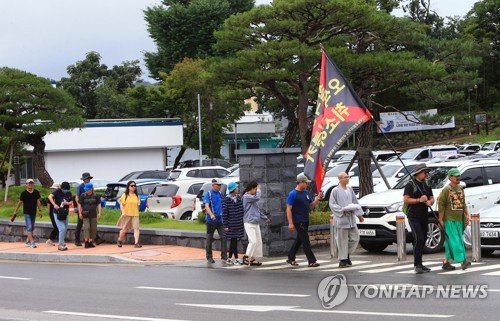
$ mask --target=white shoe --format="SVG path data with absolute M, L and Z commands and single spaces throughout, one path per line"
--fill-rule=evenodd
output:
M 30 247 L 33 248 L 37 248 L 36 244 L 34 243 L 36 242 L 31 242 Z
M 47 239 L 46 243 L 45 241 L 46 245 L 52 246 L 55 246 L 55 244 L 49 239 Z
M 226 264 L 233 264 L 233 260 L 230 258 L 229 257 L 226 261 Z
M 234 266 L 235 265 L 242 265 L 244 264 L 240 261 L 236 259 L 233 261 Z

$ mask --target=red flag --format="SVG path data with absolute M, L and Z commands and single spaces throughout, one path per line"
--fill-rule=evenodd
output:
M 315 182 L 317 191 L 320 192 L 328 165 L 332 157 L 345 142 L 357 129 L 371 118 L 371 114 L 364 105 L 359 97 L 326 52 L 322 48 L 322 57 L 319 89 L 317 102 L 316 117 L 312 131 L 311 142 L 306 155 L 306 160 L 304 172 L 306 176 Z

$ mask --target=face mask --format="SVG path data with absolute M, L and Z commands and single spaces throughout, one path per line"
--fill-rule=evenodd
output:
M 62 191 L 64 191 L 64 193 L 67 193 L 71 191 L 66 189 Z

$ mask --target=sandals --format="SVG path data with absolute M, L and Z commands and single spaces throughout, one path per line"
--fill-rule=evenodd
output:
M 257 261 L 254 259 L 250 262 L 250 266 L 261 266 L 262 264 L 261 262 Z
M 249 258 L 247 255 L 244 255 L 242 261 L 243 264 L 246 265 L 250 265 Z
M 294 260 L 286 260 L 286 264 L 287 263 L 293 266 L 298 266 L 299 264 Z
M 318 267 L 321 265 L 317 262 L 312 262 L 314 263 L 310 263 L 309 262 L 308 267 Z

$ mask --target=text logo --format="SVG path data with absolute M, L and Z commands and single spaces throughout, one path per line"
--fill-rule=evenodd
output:
M 348 291 L 347 282 L 345 276 L 341 274 L 336 274 L 338 275 L 330 276 L 325 278 L 319 283 L 318 288 L 318 296 L 322 304 L 323 308 L 327 309 L 331 309 L 343 303 L 347 299 Z

